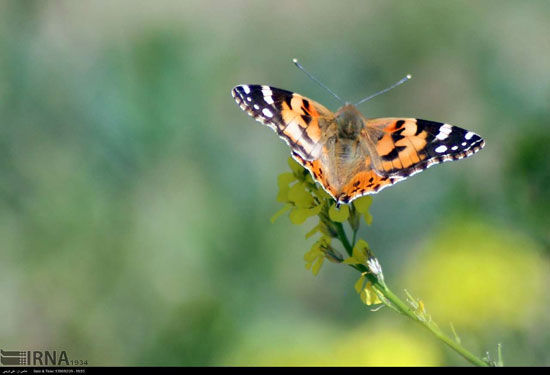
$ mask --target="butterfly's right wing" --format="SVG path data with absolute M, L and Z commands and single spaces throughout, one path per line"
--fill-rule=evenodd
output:
M 296 160 L 312 161 L 318 159 L 321 155 L 323 144 L 336 130 L 335 116 L 332 112 L 320 104 L 301 95 L 288 91 L 264 85 L 239 85 L 232 89 L 232 94 L 238 105 L 252 117 L 273 129 L 290 147 L 293 153 L 299 156 Z
M 462 128 L 443 123 L 413 118 L 379 118 L 367 120 L 365 129 L 366 135 L 363 139 L 363 145 L 368 148 L 371 156 L 373 169 L 382 176 L 406 178 L 423 170 L 433 165 L 470 156 L 484 147 L 484 141 L 479 135 Z

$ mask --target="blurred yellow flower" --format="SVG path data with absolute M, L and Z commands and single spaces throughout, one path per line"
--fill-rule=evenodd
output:
M 416 259 L 416 264 L 409 267 L 406 285 L 413 285 L 415 294 L 422 297 L 434 317 L 440 322 L 449 321 L 458 326 L 481 329 L 489 325 L 505 325 L 511 328 L 519 327 L 533 317 L 536 312 L 541 309 L 541 297 L 547 286 L 548 263 L 541 257 L 541 251 L 534 242 L 525 236 L 505 228 L 495 227 L 478 221 L 466 220 L 456 220 L 439 232 L 425 247 L 425 252 Z
M 444 364 L 441 348 L 436 341 L 414 328 L 407 328 L 376 318 L 369 323 L 354 327 L 349 331 L 343 333 L 340 326 L 313 319 L 299 322 L 286 321 L 275 325 L 272 320 L 255 324 L 244 333 L 243 339 L 234 346 L 221 361 L 222 365 L 255 366 L 438 366 Z M 266 342 L 265 337 L 270 337 Z
M 372 323 L 358 328 L 338 346 L 336 357 L 340 359 L 338 365 L 361 366 L 437 366 L 442 364 L 442 356 L 437 342 L 406 329 L 393 327 L 386 323 L 376 324 Z

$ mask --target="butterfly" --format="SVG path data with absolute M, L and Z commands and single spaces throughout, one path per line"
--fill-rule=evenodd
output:
M 238 85 L 232 89 L 232 94 L 239 107 L 258 121 L 270 127 L 290 146 L 292 157 L 310 172 L 312 176 L 335 200 L 338 205 L 349 203 L 361 196 L 376 193 L 433 165 L 470 156 L 484 147 L 484 140 L 473 132 L 449 124 L 413 118 L 366 118 L 353 104 L 345 104 L 334 113 L 322 105 L 297 93 L 265 85 Z

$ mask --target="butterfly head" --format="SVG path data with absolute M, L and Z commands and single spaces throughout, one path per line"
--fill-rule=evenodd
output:
M 339 133 L 339 137 L 344 138 L 353 139 L 357 138 L 361 130 L 364 126 L 366 120 L 356 107 L 352 104 L 344 104 L 335 114 L 338 125 Z

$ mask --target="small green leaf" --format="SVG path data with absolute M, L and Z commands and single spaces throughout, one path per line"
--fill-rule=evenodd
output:
M 330 207 L 328 212 L 329 216 L 330 219 L 335 222 L 339 222 L 341 223 L 347 220 L 349 216 L 349 206 L 347 205 L 342 205 L 339 209 L 337 208 L 335 203 L 333 203 Z

